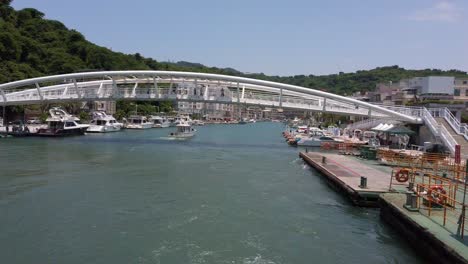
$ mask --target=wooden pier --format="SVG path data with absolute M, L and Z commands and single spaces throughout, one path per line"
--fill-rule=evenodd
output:
M 358 206 L 369 207 L 378 207 L 379 194 L 390 192 L 389 187 L 391 178 L 391 174 L 377 169 L 365 164 L 354 158 L 342 155 L 331 153 L 300 152 L 299 156 L 308 164 L 321 173 L 339 192 L 350 198 L 353 203 Z M 367 177 L 367 186 L 361 186 L 361 177 Z

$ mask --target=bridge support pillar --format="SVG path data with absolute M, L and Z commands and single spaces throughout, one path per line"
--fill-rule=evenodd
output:
M 323 107 L 322 109 L 325 113 L 326 109 L 326 98 L 324 98 L 323 101 Z
M 6 96 L 4 90 L 0 88 L 0 93 L 3 99 L 3 104 L 5 107 L 5 105 L 7 101 Z
M 283 90 L 284 89 L 280 88 L 279 101 L 279 107 L 282 107 L 282 98 Z
M 157 98 L 159 98 L 158 84 L 157 81 L 156 77 L 153 78 L 155 93 Z
M 41 102 L 43 100 L 43 96 L 41 91 L 40 88 L 39 84 L 36 82 L 35 85 L 38 92 L 38 96 L 39 95 Z

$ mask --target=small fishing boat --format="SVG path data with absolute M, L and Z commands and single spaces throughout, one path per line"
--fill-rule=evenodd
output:
M 176 131 L 169 134 L 170 139 L 171 138 L 178 139 L 188 139 L 193 137 L 194 135 L 195 137 L 196 130 L 191 127 L 191 125 L 185 122 L 183 122 L 176 125 Z

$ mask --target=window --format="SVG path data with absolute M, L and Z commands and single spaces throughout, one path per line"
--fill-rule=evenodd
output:
M 468 84 L 468 81 L 464 80 L 463 82 L 464 86 L 466 84 Z
M 73 122 L 66 122 L 65 125 L 65 127 L 71 127 L 75 126 Z
M 454 96 L 460 96 L 460 89 L 454 89 Z
M 468 89 L 465 89 L 465 96 L 468 96 Z

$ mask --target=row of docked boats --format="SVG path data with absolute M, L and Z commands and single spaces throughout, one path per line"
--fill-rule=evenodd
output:
M 299 146 L 316 147 L 320 147 L 322 143 L 327 142 L 340 142 L 339 138 L 335 138 L 326 131 L 321 129 L 317 127 L 298 126 L 296 131 L 291 130 L 283 132 L 283 135 L 286 139 L 289 145 Z
M 338 143 L 349 142 L 359 144 L 379 145 L 375 132 L 371 131 L 362 131 L 357 129 L 352 131 L 345 129 L 342 132 L 339 128 L 331 126 L 326 129 L 321 129 L 317 127 L 301 126 L 296 126 L 298 127 L 283 132 L 283 135 L 286 139 L 289 145 L 311 147 L 319 147 L 326 143 Z
M 64 110 L 57 107 L 49 109 L 49 116 L 46 120 L 46 125 L 36 125 L 12 124 L 10 132 L 10 126 L 6 126 L 6 134 L 14 136 L 29 136 L 29 135 L 53 137 L 75 135 L 82 135 L 87 132 L 92 133 L 103 133 L 119 131 L 124 128 L 131 129 L 163 128 L 173 126 L 177 128 L 175 132 L 169 134 L 170 137 L 179 138 L 189 138 L 194 136 L 196 130 L 192 128 L 193 121 L 187 116 L 179 116 L 172 118 L 168 118 L 157 116 L 148 117 L 135 115 L 123 120 L 123 123 L 118 122 L 112 115 L 109 115 L 102 111 L 93 112 L 91 124 L 81 124 L 79 118 L 68 113 Z M 203 122 L 198 121 L 195 125 L 203 125 Z M 30 130 L 34 127 L 33 131 Z

